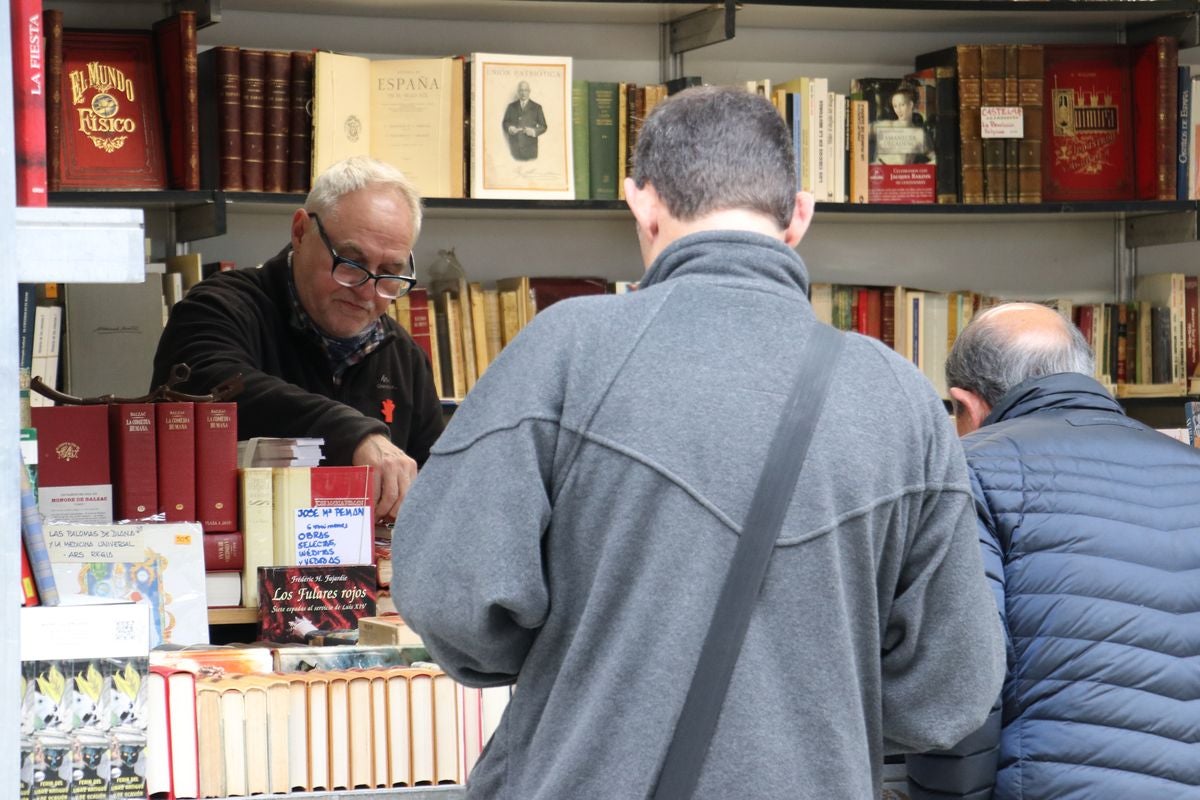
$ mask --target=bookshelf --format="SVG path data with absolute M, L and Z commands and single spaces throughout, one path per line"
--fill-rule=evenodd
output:
M 1200 0 L 1041 0 L 784 0 L 739 2 L 733 39 L 701 49 L 671 53 L 671 22 L 713 4 L 570 0 L 159 0 L 45 0 L 46 7 L 61 8 L 72 27 L 147 27 L 172 8 L 193 7 L 210 23 L 199 32 L 200 47 L 222 44 L 279 49 L 322 48 L 382 56 L 434 56 L 475 51 L 573 55 L 578 78 L 655 82 L 674 75 L 697 74 L 715 84 L 816 73 L 843 87 L 852 77 L 904 74 L 915 55 L 961 41 L 1118 41 L 1170 30 L 1182 38 L 1181 62 L 1196 64 Z M 1011 205 L 857 206 L 819 203 L 814 227 L 800 248 L 814 280 L 853 283 L 904 283 L 936 290 L 972 288 L 999 294 L 1067 295 L 1097 300 L 1118 293 L 1131 272 L 1200 271 L 1197 202 Z M 193 249 L 212 259 L 253 265 L 275 253 L 286 237 L 287 216 L 303 199 L 297 195 L 209 192 L 110 192 L 56 193 L 51 208 L 14 211 L 12 158 L 0 157 L 0 252 L 17 253 L 11 275 L 0 283 L 0 308 L 8 309 L 0 340 L 0 376 L 16 383 L 15 281 L 128 281 L 140 274 L 143 235 L 148 233 L 171 251 Z M 621 202 L 430 200 L 427 222 L 417 247 L 418 265 L 430 263 L 440 248 L 454 246 L 469 275 L 486 281 L 518 274 L 601 274 L 616 280 L 637 280 L 642 269 L 630 217 Z M 10 39 L 4 14 L 0 39 L 0 156 L 12 154 Z M 361 792 L 364 797 L 457 798 L 458 787 Z M 213 625 L 253 624 L 253 611 L 216 608 L 208 616 Z M 12 400 L 0 410 L 0 435 L 17 442 L 17 406 Z M 0 732 L 0 749 L 14 766 L 18 750 L 15 724 Z M 16 652 L 16 610 L 7 608 L 0 642 Z M 16 508 L 17 488 L 12 480 L 0 485 L 0 507 Z M 16 476 L 16 444 L 0 456 L 3 473 Z M 4 559 L 0 581 L 16 582 L 16 559 Z M 6 659 L 0 681 L 15 686 L 17 663 Z M 1137 400 L 1164 412 L 1179 399 Z M 11 544 L 20 533 L 15 519 L 6 534 Z M 2 708 L 19 717 L 14 696 Z M 0 799 L 16 798 L 11 784 Z M 536 237 L 538 248 L 521 246 Z

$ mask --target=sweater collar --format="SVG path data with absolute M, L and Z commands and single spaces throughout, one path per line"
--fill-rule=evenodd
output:
M 730 281 L 769 279 L 787 288 L 807 294 L 809 285 L 807 269 L 797 253 L 781 241 L 759 233 L 735 230 L 699 232 L 682 237 L 668 245 L 651 264 L 639 285 L 639 290 L 670 279 L 694 276 L 715 277 Z
M 1101 385 L 1091 377 L 1076 373 L 1059 373 L 1026 380 L 1006 393 L 983 421 L 983 426 L 1049 409 L 1080 409 L 1108 411 L 1124 414 L 1123 409 Z

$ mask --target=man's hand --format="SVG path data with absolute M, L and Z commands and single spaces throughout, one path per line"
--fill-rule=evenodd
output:
M 362 440 L 353 452 L 352 465 L 367 465 L 371 467 L 376 521 L 394 519 L 402 501 L 417 473 L 416 462 L 393 444 L 389 438 L 380 434 L 371 434 Z

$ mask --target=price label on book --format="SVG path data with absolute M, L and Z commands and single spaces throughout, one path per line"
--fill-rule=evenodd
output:
M 296 552 L 298 565 L 333 565 L 370 563 L 374 528 L 368 506 L 324 506 L 296 509 L 295 516 Z
M 984 106 L 980 108 L 981 120 L 981 135 L 983 139 L 994 138 L 1023 138 L 1024 127 L 1023 118 L 1023 109 L 1019 107 Z

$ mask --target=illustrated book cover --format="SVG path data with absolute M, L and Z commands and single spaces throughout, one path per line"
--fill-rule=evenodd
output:
M 1134 170 L 1129 51 L 1124 44 L 1106 45 L 1048 45 L 1044 47 L 1044 69 L 1043 200 L 1049 202 L 1132 200 L 1134 193 Z
M 575 199 L 571 116 L 572 58 L 560 57 L 473 53 L 470 59 L 471 196 L 476 198 L 555 199 Z
M 375 567 L 369 564 L 345 566 L 302 566 L 260 567 L 258 573 L 259 621 L 258 636 L 261 641 L 306 643 L 314 634 L 356 629 L 358 618 L 375 616 L 377 591 Z
M 62 38 L 61 91 L 61 156 L 58 162 L 61 173 L 57 186 L 62 189 L 166 189 L 167 184 L 154 39 L 151 31 L 98 31 L 64 30 Z

